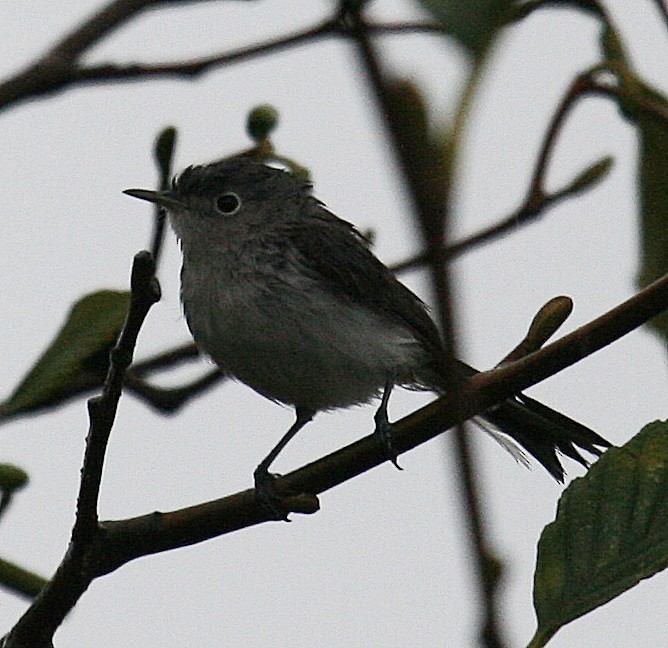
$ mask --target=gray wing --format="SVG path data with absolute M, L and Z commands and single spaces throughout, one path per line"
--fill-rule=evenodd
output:
M 317 203 L 311 211 L 312 218 L 302 222 L 285 222 L 281 224 L 282 235 L 288 238 L 291 244 L 299 253 L 305 268 L 321 281 L 325 283 L 332 292 L 372 310 L 391 320 L 406 326 L 435 358 L 443 354 L 440 335 L 423 302 L 411 291 L 396 279 L 393 273 L 376 258 L 367 246 L 366 241 L 353 225 L 333 215 Z

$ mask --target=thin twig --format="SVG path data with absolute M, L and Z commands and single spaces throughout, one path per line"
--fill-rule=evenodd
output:
M 125 385 L 126 389 L 142 399 L 150 405 L 163 413 L 174 413 L 189 401 L 207 391 L 226 378 L 218 369 L 213 369 L 188 384 L 178 387 L 162 388 L 151 385 L 145 381 L 130 373 L 126 376 Z
M 311 27 L 261 43 L 209 56 L 179 61 L 171 61 L 153 64 L 119 64 L 79 65 L 75 59 L 85 50 L 138 11 L 160 3 L 135 0 L 117 0 L 87 21 L 82 26 L 64 39 L 35 63 L 0 84 L 0 111 L 20 102 L 47 95 L 73 87 L 86 84 L 141 80 L 157 77 L 171 77 L 194 78 L 212 69 L 266 55 L 321 39 L 344 35 L 337 21 L 325 20 Z M 424 23 L 375 24 L 370 28 L 379 34 L 444 33 L 441 26 Z M 104 17 L 109 21 L 105 30 Z
M 0 586 L 4 589 L 24 598 L 30 600 L 34 599 L 39 593 L 48 581 L 43 577 L 12 562 L 0 558 Z
M 97 506 L 105 453 L 122 388 L 125 371 L 130 366 L 139 331 L 150 308 L 160 298 L 160 290 L 154 275 L 155 266 L 149 252 L 140 252 L 135 257 L 131 275 L 132 293 L 129 311 L 118 341 L 111 353 L 108 374 L 100 396 L 89 400 L 90 425 L 86 443 L 75 521 L 69 547 L 55 575 L 41 591 L 33 603 L 2 642 L 3 648 L 50 648 L 55 631 L 95 577 L 97 568 L 95 564 L 99 550 L 100 535 Z
M 660 15 L 664 22 L 664 26 L 668 29 L 668 8 L 666 5 L 665 0 L 654 0 L 654 4 L 655 4 Z
M 58 41 L 45 56 L 45 60 L 52 59 L 60 59 L 66 61 L 75 61 L 87 50 L 101 39 L 139 12 L 149 7 L 160 3 L 155 0 L 114 0 L 87 19 L 71 32 Z
M 577 193 L 570 184 L 557 191 L 549 192 L 545 189 L 545 179 L 558 135 L 561 131 L 565 120 L 577 101 L 587 94 L 597 92 L 597 85 L 594 78 L 597 68 L 580 75 L 572 82 L 551 119 L 544 137 L 534 171 L 522 205 L 509 215 L 496 223 L 471 235 L 442 246 L 438 253 L 450 260 L 476 247 L 493 241 L 515 229 L 535 221 L 549 209 Z M 422 265 L 430 260 L 430 252 L 423 252 L 393 266 L 393 271 L 400 272 Z
M 146 79 L 157 77 L 196 77 L 215 67 L 233 64 L 257 57 L 273 54 L 279 51 L 325 38 L 348 35 L 341 28 L 338 21 L 327 19 L 309 28 L 268 40 L 264 43 L 241 47 L 237 49 L 203 57 L 198 57 L 186 60 L 166 61 L 156 63 L 104 64 L 83 66 L 76 70 L 71 81 L 75 83 L 98 81 L 112 81 Z M 396 35 L 416 33 L 425 33 L 442 34 L 444 29 L 438 25 L 420 23 L 378 24 L 368 26 L 375 34 Z
M 158 370 L 166 368 L 170 368 L 189 361 L 197 360 L 201 357 L 201 353 L 193 341 L 157 354 L 146 359 L 133 363 L 128 371 L 142 377 Z

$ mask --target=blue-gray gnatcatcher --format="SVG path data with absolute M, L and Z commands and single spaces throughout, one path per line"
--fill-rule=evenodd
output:
M 390 459 L 395 460 L 387 414 L 387 402 L 393 385 L 442 392 L 446 383 L 444 355 L 440 336 L 423 303 L 374 256 L 354 226 L 331 214 L 311 193 L 309 184 L 285 172 L 241 156 L 205 166 L 189 167 L 175 179 L 170 189 L 158 192 L 133 188 L 124 193 L 163 206 L 181 244 L 183 256 L 181 295 L 187 322 L 196 343 L 225 371 L 269 399 L 294 406 L 297 420 L 254 472 L 257 495 L 276 514 L 281 515 L 268 467 L 286 444 L 318 412 L 364 403 L 382 395 L 381 405 L 376 414 L 376 429 Z M 571 419 L 521 394 L 481 414 L 488 425 L 510 436 L 538 460 L 555 478 L 562 481 L 564 472 L 556 450 L 585 464 L 577 448 L 596 454 L 609 445 L 601 436 Z M 458 362 L 464 377 L 475 371 Z

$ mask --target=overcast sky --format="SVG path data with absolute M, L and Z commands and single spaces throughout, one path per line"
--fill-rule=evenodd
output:
M 339 216 L 376 231 L 375 253 L 389 264 L 416 252 L 418 243 L 374 107 L 348 44 L 326 41 L 218 70 L 194 82 L 167 80 L 77 89 L 2 113 L 0 190 L 5 217 L 0 273 L 3 298 L 0 393 L 8 395 L 56 331 L 74 299 L 99 288 L 125 289 L 133 254 L 149 244 L 151 210 L 120 191 L 156 183 L 150 152 L 155 134 L 168 123 L 179 127 L 176 168 L 221 157 L 249 145 L 243 126 L 249 108 L 269 101 L 282 113 L 275 140 L 279 150 L 311 168 L 316 194 Z M 478 626 L 476 594 L 448 437 L 444 435 L 402 457 L 403 473 L 386 464 L 322 496 L 319 514 L 260 526 L 195 546 L 136 561 L 95 582 L 56 635 L 56 646 L 181 646 L 473 647 Z M 613 154 L 616 164 L 606 181 L 590 193 L 552 210 L 539 222 L 455 263 L 461 355 L 480 368 L 492 366 L 520 341 L 536 309 L 556 294 L 570 294 L 576 305 L 565 331 L 583 324 L 632 295 L 638 260 L 634 131 L 605 99 L 589 99 L 576 108 L 562 136 L 548 182 L 554 189 L 602 155 Z M 240 385 L 227 383 L 172 418 L 160 418 L 130 396 L 123 398 L 109 448 L 101 497 L 101 518 L 120 518 L 190 505 L 250 487 L 253 469 L 291 423 L 293 414 Z M 510 212 L 523 198 L 546 124 L 573 75 L 598 61 L 597 24 L 586 16 L 561 10 L 538 14 L 508 35 L 498 48 L 474 110 L 457 185 L 456 233 L 472 232 Z M 87 422 L 83 400 L 46 415 L 5 424 L 2 460 L 27 469 L 32 481 L 1 522 L 0 555 L 48 576 L 55 569 L 68 543 Z M 481 433 L 475 439 L 486 518 L 494 549 L 505 563 L 501 607 L 510 646 L 524 646 L 535 630 L 531 593 L 536 544 L 542 528 L 553 519 L 561 488 L 542 469 L 526 470 Z M 265 0 L 252 3 L 205 3 L 147 13 L 100 44 L 91 57 L 97 61 L 153 61 L 222 51 L 311 24 L 327 14 L 331 2 Z M 529 392 L 590 426 L 618 445 L 650 421 L 666 417 L 666 354 L 649 332 L 639 331 Z M 668 630 L 664 612 L 668 581 L 661 574 L 561 631 L 550 644 L 553 648 L 665 646 Z M 0 12 L 1 73 L 13 73 L 102 3 L 86 0 L 36 1 L 6 4 Z M 430 98 L 435 118 L 446 121 L 461 83 L 466 60 L 452 44 L 432 36 L 402 36 L 384 40 L 385 63 L 397 73 L 418 80 Z M 621 26 L 638 70 L 666 92 L 667 33 L 649 0 L 606 2 Z M 282 454 L 273 468 L 284 473 L 371 432 L 373 407 L 320 415 Z M 189 338 L 178 300 L 179 252 L 170 234 L 160 272 L 164 298 L 152 311 L 138 343 L 139 358 Z M 10 628 L 27 603 L 0 591 L 0 633 Z M 396 392 L 390 407 L 393 420 L 429 401 L 430 395 Z M 375 13 L 387 21 L 416 16 L 411 3 L 378 0 Z M 431 294 L 420 272 L 401 278 L 428 301 Z

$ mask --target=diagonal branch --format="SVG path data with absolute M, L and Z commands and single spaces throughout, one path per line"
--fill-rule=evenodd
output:
M 84 559 L 70 549 L 52 580 L 4 641 L 3 648 L 46 648 L 51 646 L 50 639 L 57 624 L 74 605 L 93 579 L 112 571 L 136 558 L 196 543 L 270 520 L 269 515 L 257 502 L 251 489 L 221 499 L 166 513 L 155 513 L 124 520 L 101 522 L 94 543 L 90 545 Z M 461 421 L 577 362 L 638 327 L 668 307 L 668 274 L 611 311 L 548 346 L 502 368 L 479 374 L 463 386 L 458 399 L 443 397 L 395 423 L 395 444 L 398 452 L 403 453 L 432 438 Z M 342 449 L 278 479 L 277 488 L 284 493 L 321 493 L 387 461 L 373 434 Z M 313 500 L 307 497 L 294 496 L 285 501 L 294 503 L 293 510 L 314 512 Z
M 518 361 L 476 376 L 462 387 L 460 398 L 442 397 L 393 424 L 395 431 L 393 442 L 400 454 L 425 442 L 462 421 L 578 362 L 637 328 L 668 307 L 668 274 L 620 305 L 584 326 Z M 111 572 L 125 563 L 142 556 L 193 544 L 267 521 L 271 517 L 255 499 L 253 490 L 247 490 L 221 499 L 167 513 L 153 513 L 135 518 L 101 523 L 104 533 L 98 561 L 99 575 Z M 387 461 L 373 434 L 276 480 L 277 489 L 283 493 L 322 493 Z M 293 497 L 301 512 L 314 512 L 303 505 L 309 501 Z
M 161 3 L 156 0 L 114 0 L 87 19 L 70 33 L 57 42 L 45 56 L 43 60 L 58 59 L 65 61 L 74 62 L 88 49 L 132 17 L 137 13 Z
M 447 245 L 439 250 L 447 259 L 451 259 L 483 244 L 489 243 L 518 228 L 538 219 L 549 209 L 553 208 L 567 198 L 573 197 L 590 186 L 592 181 L 582 182 L 583 174 L 574 181 L 554 192 L 547 191 L 545 187 L 545 179 L 558 137 L 568 116 L 578 100 L 586 96 L 600 92 L 595 79 L 600 69 L 595 68 L 577 76 L 570 85 L 551 119 L 544 137 L 528 189 L 521 205 L 509 215 L 490 226 Z M 428 252 L 422 252 L 394 266 L 393 271 L 400 272 L 421 265 L 429 261 L 430 256 Z M 601 172 L 607 167 L 601 165 Z M 591 172 L 592 167 L 583 173 Z

